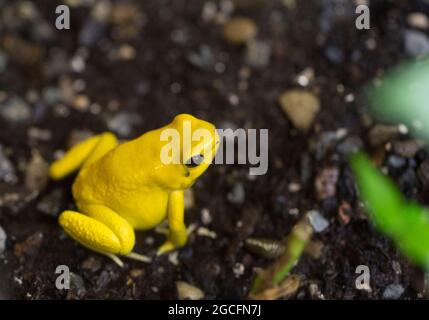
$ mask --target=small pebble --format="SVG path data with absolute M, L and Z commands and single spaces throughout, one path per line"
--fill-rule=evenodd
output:
M 9 122 L 16 123 L 25 122 L 30 119 L 32 113 L 29 105 L 25 101 L 18 97 L 13 97 L 0 104 L 0 116 L 5 120 Z
M 428 36 L 424 33 L 420 31 L 412 30 L 406 30 L 405 33 L 405 48 L 408 54 L 414 57 L 417 56 L 421 56 L 425 55 L 429 53 L 429 40 Z
M 7 237 L 6 233 L 2 227 L 0 225 L 0 254 L 4 253 L 6 247 L 6 243 Z
M 419 12 L 413 12 L 415 13 L 410 13 L 407 18 L 407 21 L 410 26 L 415 28 L 424 29 L 428 29 L 429 27 L 429 20 L 428 16 L 423 13 Z
M 209 209 L 205 208 L 204 207 L 201 211 L 201 217 L 202 223 L 206 225 L 211 223 L 212 222 L 212 218 Z
M 195 201 L 193 189 L 191 188 L 189 188 L 184 191 L 184 205 L 186 210 L 192 209 L 195 205 Z
M 40 211 L 48 216 L 55 217 L 58 215 L 61 207 L 61 202 L 63 198 L 63 191 L 60 189 L 54 189 L 54 190 L 42 198 L 38 203 L 36 208 Z
M 235 44 L 243 44 L 256 37 L 258 30 L 257 26 L 253 20 L 249 18 L 243 17 L 234 17 L 224 25 L 223 34 L 224 38 L 229 42 Z
M 245 270 L 245 268 L 243 264 L 238 262 L 236 262 L 233 269 L 233 272 L 236 278 L 237 278 L 243 275 Z
M 104 288 L 106 287 L 118 277 L 118 274 L 113 272 L 112 270 L 106 270 L 106 267 L 99 275 L 96 281 L 96 285 L 99 289 Z
M 398 126 L 385 125 L 381 124 L 377 124 L 370 130 L 369 135 L 369 141 L 372 146 L 379 146 L 391 140 L 396 137 L 399 133 L 399 131 Z
M 95 257 L 91 256 L 83 261 L 82 266 L 82 268 L 89 271 L 94 272 L 98 271 L 101 267 L 102 265 L 101 260 Z
M 298 183 L 290 183 L 288 186 L 288 191 L 292 193 L 296 193 L 300 191 L 301 189 L 301 185 Z
M 314 79 L 315 77 L 314 69 L 313 69 L 309 67 L 305 69 L 301 72 L 301 73 L 297 75 L 295 81 L 300 85 L 304 87 L 308 86 Z
M 246 63 L 252 67 L 259 68 L 265 67 L 269 64 L 270 60 L 271 50 L 271 46 L 267 43 L 262 41 L 256 40 L 247 42 L 245 61 L 246 59 Z
M 168 254 L 168 258 L 169 262 L 175 266 L 178 266 L 179 264 L 179 255 L 178 251 L 175 251 Z
M 204 292 L 200 289 L 186 282 L 182 281 L 176 281 L 176 286 L 178 294 L 178 299 L 181 300 L 200 300 L 205 297 L 204 296 Z
M 49 178 L 48 176 L 49 164 L 46 162 L 37 149 L 33 149 L 32 152 L 32 157 L 26 167 L 25 172 L 25 184 L 29 191 L 39 191 L 43 189 L 47 184 Z
M 394 141 L 392 144 L 392 150 L 399 155 L 404 157 L 407 158 L 413 158 L 417 153 L 419 151 L 425 146 L 425 142 L 422 140 L 406 140 L 404 141 Z
M 83 278 L 79 275 L 73 272 L 70 272 L 70 290 L 67 291 L 67 294 L 66 299 L 70 300 L 73 299 L 77 299 L 81 298 L 86 294 L 86 290 L 85 285 Z
M 399 299 L 405 291 L 402 285 L 398 284 L 392 284 L 385 288 L 385 289 L 382 296 L 383 296 L 384 299 Z
M 71 69 L 75 72 L 79 73 L 85 70 L 86 65 L 85 61 L 83 57 L 79 55 L 77 55 L 73 57 L 70 62 Z
M 406 165 L 406 159 L 402 157 L 395 155 L 390 155 L 387 161 L 389 166 L 393 168 L 400 168 Z
M 73 107 L 78 110 L 82 111 L 86 111 L 89 107 L 90 103 L 90 99 L 87 96 L 83 95 L 77 95 L 73 100 Z
M 339 169 L 336 167 L 329 167 L 324 169 L 316 176 L 315 181 L 315 185 L 316 195 L 319 201 L 335 196 L 336 192 L 337 184 L 339 176 Z
M 43 129 L 36 127 L 30 127 L 27 131 L 28 138 L 33 142 L 36 141 L 40 141 L 47 142 L 51 140 L 52 138 L 52 133 L 51 131 L 47 129 Z
M 292 208 L 288 210 L 288 213 L 293 216 L 297 216 L 299 213 L 299 209 L 297 208 Z
M 31 256 L 35 254 L 37 252 L 41 245 L 43 240 L 43 233 L 41 232 L 36 232 L 28 237 L 23 241 L 16 244 L 15 244 L 14 248 L 14 252 L 15 256 L 20 257 L 24 254 L 30 255 Z
M 213 68 L 215 64 L 215 58 L 211 48 L 209 46 L 203 45 L 197 50 L 199 51 L 194 51 L 188 54 L 187 58 L 190 63 L 194 66 L 206 71 L 213 69 Z
M 3 148 L 0 144 L 0 181 L 3 181 L 7 183 L 14 183 L 17 181 L 17 177 L 15 173 L 15 169 L 12 163 L 6 156 L 3 150 Z
M 323 294 L 322 294 L 320 289 L 318 285 L 319 284 L 314 283 L 310 283 L 309 288 L 308 286 L 310 296 L 313 298 L 322 299 L 324 299 Z
M 293 89 L 295 90 L 290 90 L 282 94 L 279 98 L 279 102 L 282 109 L 293 123 L 295 127 L 303 131 L 308 131 L 312 124 L 316 116 L 320 109 L 320 102 L 317 96 L 310 92 L 298 89 Z
M 96 20 L 101 21 L 107 21 L 110 17 L 113 9 L 112 4 L 109 0 L 98 0 L 93 6 L 91 12 L 91 16 L 95 18 Z
M 131 60 L 135 58 L 136 56 L 136 52 L 135 48 L 127 44 L 123 45 L 121 45 L 118 51 L 118 57 L 122 60 Z
M 242 183 L 236 183 L 233 188 L 227 195 L 227 199 L 232 203 L 238 205 L 242 204 L 245 200 L 245 191 L 244 187 Z
M 348 137 L 337 146 L 337 151 L 342 154 L 347 156 L 348 155 L 355 153 L 362 149 L 363 145 L 362 141 L 359 137 L 355 136 L 351 136 L 349 137 Z
M 318 233 L 322 232 L 328 228 L 329 226 L 329 221 L 322 216 L 319 211 L 315 210 L 312 210 L 308 212 L 308 214 L 309 220 L 315 232 Z
M 121 137 L 129 137 L 132 131 L 134 125 L 139 124 L 141 120 L 140 116 L 139 115 L 126 112 L 120 112 L 115 115 L 107 120 L 107 125 L 110 130 L 115 132 L 116 133 Z

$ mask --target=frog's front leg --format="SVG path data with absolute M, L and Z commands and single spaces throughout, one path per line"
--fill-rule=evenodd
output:
M 167 241 L 159 248 L 157 254 L 159 255 L 170 251 L 183 246 L 187 243 L 188 233 L 184 221 L 184 191 L 172 191 L 169 196 L 167 212 L 167 216 L 169 227 L 169 232 Z
M 131 252 L 135 243 L 135 234 L 133 228 L 126 220 L 109 208 L 101 205 L 84 205 L 79 207 L 85 214 L 74 211 L 67 210 L 62 213 L 59 218 L 59 222 L 67 234 L 84 246 L 92 250 L 103 254 L 114 260 L 118 265 L 123 266 L 122 262 L 116 255 L 123 255 L 133 259 L 149 262 L 150 258 Z

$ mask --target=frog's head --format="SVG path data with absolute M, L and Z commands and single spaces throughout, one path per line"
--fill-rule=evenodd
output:
M 200 175 L 204 173 L 212 162 L 214 158 L 220 143 L 220 139 L 218 134 L 214 125 L 206 121 L 200 120 L 189 114 L 181 114 L 176 116 L 172 122 L 159 130 L 159 135 L 161 143 L 160 155 L 161 163 L 157 170 L 158 182 L 164 187 L 172 189 L 185 189 L 191 186 Z

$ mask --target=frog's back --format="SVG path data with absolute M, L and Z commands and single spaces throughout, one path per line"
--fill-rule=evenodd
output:
M 149 150 L 146 146 L 151 144 L 145 143 L 143 136 L 135 140 L 124 143 L 113 149 L 96 161 L 81 169 L 73 185 L 73 195 L 78 206 L 86 204 L 101 204 L 109 207 L 125 218 L 135 227 L 139 229 L 145 229 L 150 227 L 164 218 L 168 199 L 168 192 L 154 185 L 153 181 L 154 167 L 153 154 L 160 154 L 155 150 Z

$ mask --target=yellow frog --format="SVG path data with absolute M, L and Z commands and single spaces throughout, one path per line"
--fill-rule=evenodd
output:
M 144 261 L 151 261 L 148 257 L 132 252 L 135 242 L 135 230 L 145 230 L 153 228 L 167 219 L 169 227 L 167 240 L 158 250 L 158 255 L 182 246 L 187 242 L 188 233 L 184 221 L 184 190 L 192 186 L 196 179 L 208 168 L 214 157 L 220 141 L 214 125 L 187 114 L 182 114 L 175 117 L 169 125 L 146 133 L 136 139 L 120 144 L 114 135 L 108 132 L 89 138 L 70 149 L 63 158 L 54 162 L 50 168 L 50 177 L 56 181 L 80 169 L 72 188 L 72 192 L 79 212 L 66 210 L 59 217 L 59 223 L 68 235 L 86 247 L 109 257 L 122 266 L 122 262 L 117 255 L 126 256 L 133 259 Z M 177 133 L 180 141 L 175 141 L 173 133 L 169 138 L 169 132 Z M 170 163 L 161 158 L 167 155 L 171 156 Z M 184 136 L 195 138 L 187 143 Z M 180 155 L 171 155 L 175 149 Z

